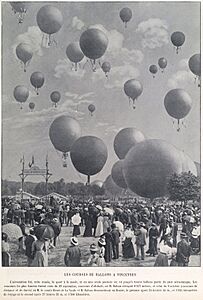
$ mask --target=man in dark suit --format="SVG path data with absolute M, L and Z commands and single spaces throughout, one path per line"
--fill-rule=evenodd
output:
M 31 228 L 29 233 L 31 233 L 25 237 L 25 254 L 27 257 L 27 261 L 28 267 L 30 267 L 32 263 L 34 256 L 33 258 L 32 247 L 33 242 L 37 239 L 35 235 L 34 234 L 34 230 L 35 229 Z
M 119 257 L 119 249 L 120 237 L 120 233 L 118 229 L 117 229 L 115 224 L 112 224 L 112 229 L 111 233 L 112 237 L 113 255 L 113 259 L 118 259 Z
M 190 246 L 187 240 L 188 237 L 187 236 L 184 232 L 181 232 L 180 236 L 181 238 L 182 239 L 178 242 L 177 247 L 176 261 L 178 262 L 178 266 L 188 266 L 190 256 L 190 252 L 191 252 Z
M 64 257 L 64 261 L 66 266 L 75 267 L 80 267 L 81 265 L 80 261 L 81 257 L 81 252 L 79 247 L 78 246 L 78 239 L 76 237 L 72 237 L 71 240 L 71 244 L 67 249 Z

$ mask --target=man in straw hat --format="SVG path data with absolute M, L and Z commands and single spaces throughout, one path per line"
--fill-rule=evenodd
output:
M 177 246 L 177 250 L 176 259 L 178 263 L 178 266 L 188 266 L 190 254 L 191 251 L 190 246 L 187 240 L 188 238 L 186 234 L 187 233 L 181 232 L 180 235 L 181 240 L 178 242 Z
M 78 245 L 78 239 L 75 237 L 71 237 L 71 244 L 67 249 L 64 257 L 64 261 L 66 266 L 79 267 L 81 266 L 80 260 L 81 258 L 81 253 L 80 249 Z
M 95 244 L 94 243 L 90 245 L 90 256 L 88 260 L 88 266 L 93 267 L 97 267 L 98 265 L 98 261 L 99 255 L 97 253 L 98 249 L 99 250 Z

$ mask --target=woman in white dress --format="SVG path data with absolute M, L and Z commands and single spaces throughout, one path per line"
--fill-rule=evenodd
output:
M 104 222 L 103 215 L 100 213 L 97 219 L 97 225 L 95 233 L 95 237 L 99 237 L 104 233 L 103 222 Z

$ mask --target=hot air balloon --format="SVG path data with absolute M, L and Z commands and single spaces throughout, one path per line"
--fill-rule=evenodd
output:
M 120 12 L 120 17 L 124 24 L 125 24 L 125 28 L 127 28 L 127 23 L 131 20 L 132 16 L 132 12 L 130 8 L 127 7 L 123 8 Z
M 37 18 L 37 23 L 39 27 L 42 32 L 48 35 L 48 46 L 51 46 L 52 43 L 56 41 L 52 40 L 54 41 L 51 40 L 51 36 L 55 33 L 59 31 L 63 24 L 63 17 L 59 9 L 53 6 L 49 5 L 44 5 L 46 6 L 41 7 L 38 12 L 37 15 L 36 20 Z
M 114 182 L 120 187 L 126 189 L 127 187 L 123 174 L 123 160 L 120 160 L 116 162 L 113 166 L 111 171 L 111 175 Z
M 198 81 L 198 85 L 200 88 L 200 84 L 201 68 L 201 59 L 200 54 L 194 54 L 194 55 L 190 57 L 188 64 L 191 72 L 197 77 Z
M 80 125 L 77 120 L 71 117 L 66 115 L 62 115 L 62 116 L 56 118 L 52 123 L 49 130 L 49 136 L 52 143 L 56 150 L 57 150 L 63 153 L 62 157 L 64 161 L 63 166 L 66 168 L 67 164 L 66 160 L 68 156 L 68 152 L 69 152 L 74 142 L 79 138 L 81 134 L 81 130 Z
M 90 28 L 85 31 L 81 35 L 79 43 L 80 43 L 80 47 L 85 56 L 90 59 L 90 61 L 93 71 L 97 70 L 96 69 L 96 60 L 102 57 L 104 54 L 107 48 L 108 44 L 108 39 L 105 33 L 102 31 L 96 28 Z
M 73 63 L 74 63 L 75 71 L 77 71 L 77 67 L 79 62 L 84 58 L 84 54 L 82 52 L 80 48 L 79 42 L 76 42 L 69 44 L 66 49 L 66 54 L 69 60 Z
M 14 99 L 15 97 L 16 101 L 21 103 L 21 107 L 20 107 L 22 110 L 22 104 L 28 99 L 29 95 L 29 89 L 28 91 L 27 87 L 20 85 L 18 87 L 17 85 L 14 89 L 14 93 L 13 91 Z
M 11 7 L 15 14 L 17 14 L 18 18 L 18 23 L 23 23 L 24 18 L 27 11 L 28 2 L 10 2 Z
M 57 106 L 57 104 L 60 100 L 61 96 L 60 92 L 56 91 L 53 91 L 50 96 L 50 98 L 53 103 L 56 108 Z
M 172 44 L 176 47 L 176 52 L 178 55 L 178 52 L 182 45 L 184 44 L 185 40 L 185 36 L 183 32 L 175 31 L 177 32 L 173 32 L 171 36 L 171 40 Z
M 128 99 L 133 101 L 133 107 L 135 110 L 135 100 L 137 100 L 137 99 L 141 94 L 143 90 L 142 84 L 137 80 L 133 79 L 129 79 L 131 80 L 126 81 L 124 85 L 124 90 L 125 94 L 130 98 Z
M 114 181 L 115 180 L 113 180 L 111 175 L 109 175 L 106 179 L 103 186 L 106 192 L 110 194 L 111 196 L 115 197 L 122 194 L 123 190 L 123 189 L 118 186 Z
M 189 156 L 182 151 L 180 151 L 180 158 L 182 162 L 182 172 L 190 172 L 194 175 L 197 176 L 197 170 L 195 164 Z
M 101 67 L 103 71 L 104 72 L 106 77 L 108 78 L 108 73 L 110 72 L 111 66 L 109 62 L 103 62 Z
M 106 146 L 102 140 L 94 136 L 84 136 L 76 140 L 71 149 L 70 154 L 71 160 L 73 164 L 77 171 L 88 176 L 87 183 L 88 185 L 90 182 L 90 176 L 94 175 L 100 172 L 104 166 L 106 162 L 108 154 Z
M 155 78 L 155 75 L 158 71 L 158 69 L 156 65 L 150 65 L 149 69 L 150 73 L 154 74 L 153 75 L 153 78 Z
M 40 72 L 33 72 L 30 78 L 30 81 L 33 87 L 34 87 L 37 94 L 38 96 L 39 94 L 38 89 L 42 87 L 44 83 L 44 75 Z
M 35 103 L 31 102 L 29 103 L 29 107 L 32 113 L 32 111 L 33 111 L 35 107 Z
M 20 43 L 16 48 L 16 55 L 19 60 L 23 63 L 24 67 L 24 72 L 26 72 L 26 68 L 30 62 L 32 58 L 33 54 L 33 53 L 32 49 L 30 45 L 25 43 Z
M 180 131 L 180 119 L 182 119 L 190 112 L 192 105 L 192 100 L 190 96 L 185 90 L 181 89 L 172 89 L 174 90 L 170 90 L 166 95 L 164 99 L 164 103 L 167 113 L 174 118 L 178 120 L 178 126 L 177 131 Z
M 162 73 L 163 73 L 165 68 L 166 68 L 167 64 L 167 62 L 166 58 L 162 57 L 160 59 L 159 57 L 158 64 L 160 68 Z
M 145 139 L 145 138 L 142 132 L 141 132 L 135 128 L 125 128 L 121 130 L 120 130 L 115 137 L 114 142 L 114 148 L 115 152 L 119 159 L 124 159 L 129 150 L 138 143 L 144 141 Z
M 93 112 L 95 111 L 95 105 L 91 104 L 88 106 L 89 113 L 90 111 L 91 116 L 93 116 Z
M 180 159 L 180 151 L 170 144 L 162 140 L 151 139 L 153 140 L 146 140 L 138 144 L 129 150 L 124 160 L 123 167 L 123 171 L 124 177 L 128 187 L 134 192 L 142 197 L 146 197 L 152 199 L 158 197 L 165 196 L 167 193 L 167 187 L 168 181 L 171 175 L 175 173 L 180 174 L 182 171 L 182 163 Z

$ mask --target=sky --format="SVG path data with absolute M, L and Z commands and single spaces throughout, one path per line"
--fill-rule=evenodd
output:
M 135 127 L 143 133 L 146 138 L 164 140 L 182 150 L 195 161 L 200 162 L 200 90 L 194 82 L 194 76 L 188 68 L 188 60 L 194 53 L 200 53 L 200 2 L 194 2 L 94 2 L 52 2 L 51 4 L 59 9 L 63 16 L 63 27 L 53 36 L 58 44 L 48 47 L 42 43 L 42 33 L 37 25 L 36 16 L 39 9 L 50 2 L 28 2 L 27 11 L 23 24 L 19 24 L 8 2 L 2 2 L 2 161 L 2 179 L 19 180 L 19 175 L 21 168 L 20 159 L 24 154 L 26 167 L 34 154 L 36 166 L 43 167 L 48 153 L 50 170 L 53 174 L 50 181 L 54 181 L 64 177 L 65 182 L 74 181 L 86 182 L 86 177 L 77 172 L 68 158 L 68 168 L 62 167 L 61 153 L 57 153 L 49 138 L 49 128 L 54 119 L 61 115 L 66 114 L 77 119 L 81 125 L 82 135 L 93 135 L 102 139 L 108 148 L 108 160 L 100 173 L 92 177 L 92 180 L 104 180 L 110 174 L 112 166 L 118 159 L 113 148 L 113 141 L 120 129 L 127 127 Z M 66 48 L 70 43 L 78 41 L 82 33 L 90 26 L 98 28 L 106 34 L 109 41 L 107 50 L 101 60 L 110 62 L 111 68 L 108 80 L 99 67 L 95 73 L 87 65 L 83 68 L 86 60 L 81 62 L 82 67 L 76 72 L 71 69 L 71 64 L 66 55 Z M 175 88 L 182 88 L 189 94 L 193 102 L 192 109 L 184 120 L 185 126 L 178 133 L 164 106 L 164 98 L 168 91 Z M 123 90 L 123 86 L 126 81 L 133 78 L 139 80 L 143 86 L 143 92 L 138 99 L 135 110 L 129 105 L 129 101 Z M 30 44 L 35 53 L 25 73 L 15 54 L 16 46 L 22 42 Z M 13 91 L 16 85 L 24 85 L 31 91 L 22 111 L 13 96 Z M 43 73 L 45 77 L 45 84 L 40 90 L 40 96 L 36 95 L 30 83 L 30 76 L 35 70 Z M 177 55 L 169 37 L 175 31 L 183 31 L 186 37 L 185 43 Z M 159 57 L 165 57 L 169 63 L 164 73 L 158 72 L 154 79 L 149 71 L 149 65 L 157 64 Z M 124 7 L 129 7 L 132 11 L 133 15 L 126 29 L 119 17 L 119 12 Z M 53 90 L 58 90 L 61 94 L 61 99 L 57 108 L 52 107 L 50 95 Z M 96 110 L 93 116 L 89 115 L 87 107 L 91 103 L 95 104 Z M 28 106 L 29 102 L 35 102 L 35 110 L 31 113 Z M 44 178 L 30 177 L 29 181 L 38 181 Z

